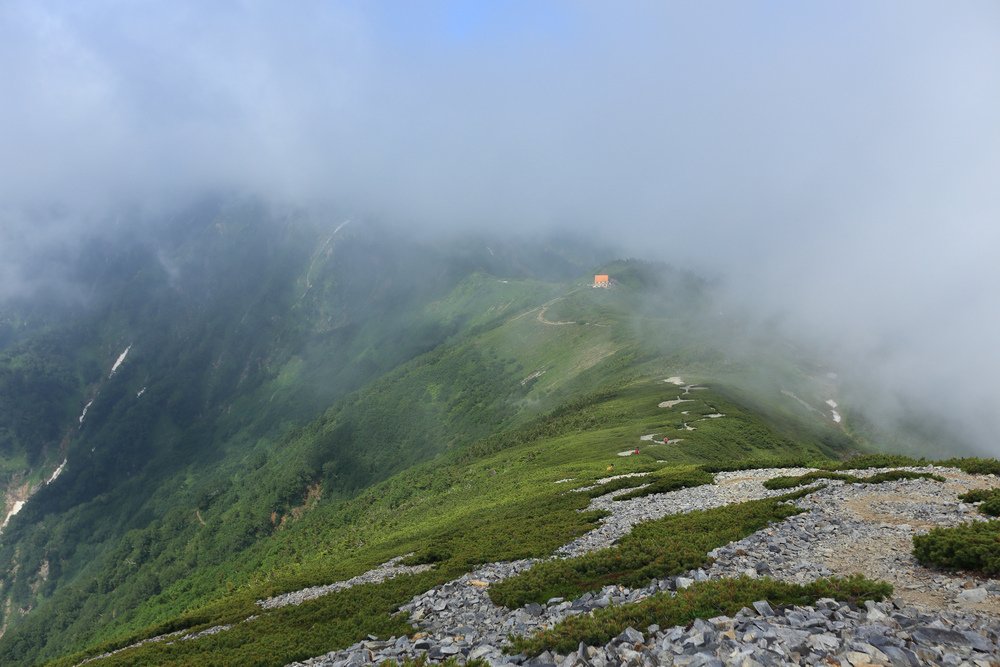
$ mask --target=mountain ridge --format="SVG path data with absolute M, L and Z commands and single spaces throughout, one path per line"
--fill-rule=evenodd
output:
M 543 244 L 457 239 L 450 245 L 384 244 L 377 227 L 342 222 L 314 228 L 275 224 L 252 209 L 208 211 L 189 224 L 206 236 L 203 242 L 183 241 L 184 252 L 149 246 L 129 259 L 104 308 L 79 330 L 98 332 L 82 348 L 69 345 L 72 335 L 49 329 L 75 356 L 63 363 L 63 400 L 43 403 L 77 421 L 80 400 L 93 400 L 68 447 L 68 463 L 55 484 L 43 488 L 12 521 L 0 544 L 9 564 L 3 574 L 4 622 L 0 659 L 11 664 L 68 663 L 168 632 L 197 633 L 244 620 L 259 611 L 258 600 L 360 576 L 388 561 L 419 568 L 393 580 L 318 598 L 301 607 L 268 610 L 268 630 L 253 645 L 264 664 L 300 659 L 301 622 L 326 624 L 307 650 L 350 645 L 363 634 L 403 630 L 393 611 L 407 599 L 496 558 L 540 558 L 596 526 L 601 513 L 585 512 L 588 496 L 563 493 L 556 481 L 616 475 L 655 474 L 660 489 L 671 489 L 673 471 L 757 461 L 819 462 L 867 451 L 872 444 L 851 431 L 855 409 L 829 410 L 841 391 L 823 366 L 779 344 L 741 355 L 725 343 L 740 330 L 739 320 L 715 313 L 710 283 L 666 265 L 633 260 L 601 261 L 577 242 Z M 165 646 L 150 646 L 121 659 L 174 660 Z M 610 289 L 589 288 L 593 271 L 615 276 Z M 337 612 L 331 598 L 371 617 Z M 238 654 L 210 653 L 213 661 L 241 660 Z M 197 640 L 214 652 L 214 631 Z

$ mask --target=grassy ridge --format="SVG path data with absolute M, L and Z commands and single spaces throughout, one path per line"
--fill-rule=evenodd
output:
M 354 576 L 408 551 L 446 573 L 484 561 L 546 554 L 591 527 L 597 516 L 579 512 L 588 498 L 553 482 L 572 477 L 579 485 L 613 473 L 641 472 L 754 458 L 830 457 L 830 437 L 843 435 L 825 422 L 795 428 L 760 411 L 747 409 L 724 385 L 695 391 L 691 401 L 666 410 L 657 406 L 680 391 L 661 378 L 694 368 L 710 371 L 721 358 L 702 344 L 689 324 L 685 300 L 621 290 L 581 290 L 529 282 L 505 283 L 479 273 L 427 308 L 428 321 L 399 335 L 416 334 L 430 346 L 443 333 L 447 341 L 342 400 L 318 420 L 275 441 L 234 438 L 227 454 L 160 482 L 157 503 L 130 520 L 139 527 L 94 556 L 75 586 L 63 586 L 0 642 L 0 663 L 49 658 L 91 645 L 117 646 L 170 629 L 237 620 L 255 599 Z M 321 272 L 310 274 L 306 301 L 329 316 L 330 336 L 348 335 L 336 325 L 338 311 L 324 300 L 346 298 L 332 273 L 319 290 Z M 31 549 L 35 570 L 53 544 L 79 541 L 59 524 Z M 277 382 L 290 390 L 311 372 L 309 356 L 284 364 Z M 673 348 L 651 351 L 634 331 L 648 325 Z M 577 322 L 572 325 L 546 325 L 534 303 L 555 298 L 548 289 L 564 296 L 550 305 L 545 320 Z M 684 438 L 677 444 L 644 443 L 639 436 L 659 431 Z M 245 416 L 274 393 L 226 406 Z M 218 423 L 220 437 L 240 432 L 235 416 Z M 641 285 L 653 272 L 623 266 Z M 638 446 L 642 454 L 621 459 L 616 453 Z M 325 621 L 350 627 L 357 622 L 349 616 Z M 181 395 L 182 404 L 195 411 L 200 404 Z M 194 449 L 179 431 L 169 436 Z M 30 594 L 30 575 L 17 584 Z M 705 473 L 689 472 L 694 482 L 706 479 Z M 373 350 L 366 361 L 382 363 Z M 696 420 L 696 432 L 681 427 Z M 237 376 L 241 368 L 226 361 Z
M 185 627 L 201 628 L 241 619 L 254 612 L 252 600 L 352 577 L 396 556 L 415 551 L 415 560 L 437 563 L 433 576 L 458 576 L 478 562 L 544 556 L 591 528 L 599 515 L 579 512 L 589 501 L 588 495 L 572 492 L 554 481 L 570 477 L 581 482 L 607 475 L 607 465 L 614 465 L 617 474 L 683 466 L 685 476 L 703 476 L 689 466 L 694 463 L 738 455 L 745 449 L 742 440 L 727 439 L 721 430 L 711 445 L 643 447 L 641 455 L 619 458 L 616 453 L 633 445 L 646 430 L 674 417 L 656 404 L 663 399 L 663 390 L 654 382 L 643 380 L 622 384 L 580 399 L 530 423 L 489 437 L 472 447 L 482 454 L 470 457 L 469 450 L 458 450 L 438 460 L 414 467 L 348 500 L 322 503 L 263 543 L 232 557 L 223 568 L 204 568 L 147 600 L 139 609 L 135 624 L 104 635 L 104 643 L 76 656 L 84 656 Z M 337 613 L 335 607 L 322 607 L 330 612 L 322 621 L 345 630 L 329 634 L 324 650 L 342 647 L 365 636 L 360 619 Z M 787 452 L 793 446 L 767 431 L 766 422 L 757 421 L 764 436 L 756 440 L 752 453 Z M 227 665 L 222 634 L 197 640 L 214 662 Z M 197 591 L 212 589 L 223 576 L 236 584 L 232 592 L 212 600 Z M 291 637 L 300 632 L 289 617 L 282 617 Z M 167 650 L 143 647 L 122 656 L 144 656 L 146 651 Z M 401 588 L 393 603 L 408 599 L 410 588 Z M 730 405 L 732 415 L 752 419 L 737 406 Z M 379 622 L 388 623 L 389 601 Z M 389 592 L 404 583 L 383 583 Z M 714 399 L 710 388 L 703 396 Z M 359 535 L 356 525 L 367 527 Z
M 446 321 L 470 319 L 476 331 L 399 367 L 389 376 L 341 400 L 319 419 L 277 440 L 242 441 L 246 435 L 235 426 L 233 440 L 216 444 L 215 457 L 195 446 L 212 436 L 203 417 L 185 431 L 164 427 L 164 436 L 198 450 L 199 464 L 172 474 L 182 455 L 170 452 L 155 484 L 143 475 L 122 475 L 116 495 L 102 497 L 100 503 L 81 503 L 39 525 L 21 541 L 11 529 L 5 552 L 18 562 L 2 591 L 25 605 L 32 604 L 34 586 L 53 594 L 33 603 L 33 614 L 8 632 L 22 639 L 0 641 L 0 655 L 25 655 L 23 646 L 52 644 L 45 655 L 154 624 L 226 594 L 264 572 L 301 560 L 305 551 L 317 555 L 314 536 L 295 545 L 296 553 L 266 554 L 288 526 L 318 503 L 305 500 L 314 489 L 324 511 L 338 513 L 339 501 L 414 464 L 524 422 L 550 404 L 537 386 L 520 381 L 529 374 L 516 355 L 521 326 L 531 318 L 518 319 L 504 335 L 493 335 L 491 326 L 508 321 L 500 315 L 546 295 L 544 291 L 514 280 L 504 284 L 504 300 L 498 305 L 490 288 L 481 300 L 470 299 L 465 292 L 477 294 L 484 280 L 480 275 L 456 288 L 463 296 L 445 300 L 437 314 Z M 592 348 L 604 346 L 612 333 L 606 328 L 590 328 L 568 349 L 547 328 L 536 322 L 530 327 L 543 331 L 529 341 L 535 353 L 551 355 L 546 381 L 557 388 L 592 366 Z M 135 434 L 133 413 L 108 415 L 115 440 L 145 442 L 147 433 Z M 338 538 L 352 518 L 345 511 L 330 528 L 314 524 L 311 528 L 331 536 L 343 553 L 352 549 Z M 44 562 L 52 563 L 48 579 L 32 581 Z M 138 366 L 126 366 L 115 378 L 124 383 Z M 144 407 L 154 420 L 157 405 L 140 401 L 136 410 Z M 86 561 L 77 565 L 80 553 L 80 544 L 89 544 Z M 42 512 L 45 498 L 40 498 L 27 509 Z M 231 433 L 229 424 L 219 424 L 220 440 Z M 423 491 L 442 485 L 443 479 L 417 487 Z M 151 487 L 160 486 L 152 501 L 143 505 Z M 231 445 L 234 454 L 225 458 L 218 450 Z M 133 528 L 115 539 L 119 525 Z M 63 479 L 70 485 L 80 478 L 69 473 Z M 189 440 L 185 435 L 198 428 L 201 436 Z M 605 375 L 610 384 L 616 372 L 612 369 Z M 87 485 L 97 484 L 92 476 L 85 476 Z M 233 412 L 247 413 L 238 402 Z M 105 457 L 113 450 L 98 446 Z

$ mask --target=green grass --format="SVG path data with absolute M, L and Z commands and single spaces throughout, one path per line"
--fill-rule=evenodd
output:
M 348 646 L 370 634 L 386 637 L 413 631 L 403 618 L 394 615 L 397 608 L 417 594 L 467 572 L 476 565 L 490 560 L 542 557 L 592 527 L 601 514 L 581 511 L 589 502 L 583 494 L 555 493 L 543 494 L 515 493 L 515 498 L 491 508 L 476 505 L 461 512 L 461 503 L 447 510 L 427 508 L 439 521 L 424 523 L 416 534 L 394 535 L 364 550 L 368 558 L 335 560 L 338 569 L 331 569 L 329 563 L 315 562 L 193 612 L 61 660 L 54 664 L 69 666 L 86 656 L 130 645 L 140 639 L 181 629 L 198 630 L 224 623 L 236 623 L 256 613 L 258 620 L 236 625 L 229 631 L 187 642 L 148 644 L 101 661 L 108 665 L 204 664 L 225 665 L 278 665 Z M 414 562 L 436 562 L 434 570 L 416 575 L 398 577 L 376 585 L 359 586 L 327 595 L 300 605 L 263 612 L 253 600 L 359 574 L 390 557 L 415 550 Z
M 715 548 L 743 538 L 775 521 L 800 513 L 799 509 L 777 498 L 753 501 L 717 508 L 669 516 L 639 525 L 612 547 L 574 558 L 546 561 L 517 576 L 506 580 L 490 588 L 490 597 L 497 604 L 515 608 L 530 602 L 543 602 L 553 597 L 570 597 L 608 585 L 645 586 L 653 579 L 675 574 L 705 565 L 709 562 L 708 552 Z
M 565 653 L 575 650 L 580 642 L 600 647 L 629 627 L 642 628 L 655 624 L 665 627 L 687 624 L 698 618 L 706 619 L 722 615 L 730 616 L 759 600 L 768 600 L 773 606 L 810 605 L 818 599 L 827 597 L 856 604 L 866 600 L 882 600 L 892 594 L 892 585 L 869 580 L 859 575 L 846 578 L 821 579 L 806 585 L 798 585 L 770 579 L 735 578 L 700 582 L 674 594 L 659 593 L 634 604 L 599 609 L 591 614 L 570 617 L 550 629 L 543 630 L 529 637 L 517 637 L 512 640 L 512 650 L 534 656 L 546 650 Z
M 981 489 L 973 490 L 959 496 L 959 500 L 968 503 L 982 503 L 978 509 L 980 513 L 990 516 L 996 517 L 1000 516 L 1000 488 L 994 488 L 992 489 Z
M 544 416 L 488 436 L 471 445 L 410 469 L 347 500 L 327 500 L 289 526 L 216 567 L 203 567 L 141 602 L 127 623 L 105 627 L 88 649 L 56 664 L 68 666 L 84 657 L 168 631 L 185 628 L 198 629 L 242 619 L 257 612 L 253 600 L 301 588 L 350 578 L 402 553 L 415 552 L 412 562 L 435 562 L 436 569 L 419 580 L 428 587 L 468 571 L 477 564 L 495 560 L 545 556 L 593 526 L 599 515 L 583 512 L 590 494 L 572 493 L 554 481 L 570 477 L 581 483 L 611 474 L 652 472 L 648 478 L 629 478 L 628 485 L 661 479 L 668 486 L 680 479 L 708 481 L 707 470 L 722 467 L 724 461 L 824 461 L 821 449 L 790 442 L 769 428 L 766 418 L 750 413 L 711 388 L 699 392 L 700 410 L 725 411 L 728 419 L 707 421 L 690 441 L 670 446 L 641 446 L 641 455 L 619 458 L 616 453 L 635 446 L 640 435 L 661 429 L 679 419 L 678 411 L 657 408 L 666 393 L 654 380 L 627 380 L 628 369 L 635 367 L 635 359 L 612 356 L 579 376 L 592 387 L 591 377 L 619 377 L 591 394 L 576 397 Z M 293 659 L 295 637 L 319 652 L 342 648 L 367 636 L 397 627 L 391 613 L 414 593 L 406 578 L 386 582 L 376 601 L 340 596 L 338 605 L 322 603 L 294 612 L 283 612 L 257 627 L 275 630 L 261 633 L 252 641 L 276 664 Z M 750 525 L 730 533 L 713 525 L 704 535 L 699 523 L 677 524 L 677 533 L 649 549 L 672 549 L 686 556 L 683 561 L 646 552 L 641 577 L 651 578 L 672 566 L 687 569 L 702 563 L 708 550 L 756 530 Z M 172 651 L 196 651 L 197 661 L 231 665 L 229 632 L 185 643 L 199 646 L 174 649 L 150 646 L 122 653 L 122 664 L 170 664 Z M 854 459 L 845 464 L 827 460 L 827 466 L 905 465 L 897 458 Z M 310 641 L 308 627 L 297 615 L 329 628 Z M 601 576 L 592 581 L 577 573 L 574 587 L 604 585 Z M 81 604 L 99 593 L 84 588 L 80 593 Z M 537 590 L 533 598 L 543 600 L 560 593 Z M 178 664 L 195 658 L 179 653 Z M 687 543 L 698 543 L 698 553 L 691 552 Z M 704 464 L 705 474 L 692 469 Z M 358 525 L 366 526 L 359 540 Z
M 542 418 L 486 438 L 471 447 L 408 470 L 350 500 L 323 503 L 264 542 L 232 559 L 227 570 L 206 567 L 145 601 L 132 623 L 58 664 L 68 666 L 82 658 L 165 632 L 184 628 L 199 629 L 240 620 L 255 612 L 254 599 L 349 578 L 403 553 L 415 552 L 411 562 L 436 563 L 436 569 L 417 578 L 425 588 L 460 575 L 482 562 L 544 556 L 593 527 L 600 514 L 584 511 L 590 498 L 553 482 L 567 477 L 586 482 L 606 475 L 610 463 L 617 473 L 653 471 L 653 477 L 671 485 L 707 482 L 711 476 L 692 467 L 704 460 L 697 452 L 679 447 L 643 448 L 643 454 L 620 459 L 615 454 L 637 440 L 651 422 L 664 418 L 664 410 L 655 407 L 664 394 L 652 381 L 640 380 L 614 386 L 572 402 Z M 277 612 L 275 618 L 255 627 L 264 628 L 253 641 L 276 664 L 294 659 L 295 636 L 319 652 L 342 648 L 364 638 L 374 628 L 396 628 L 391 613 L 414 594 L 408 577 L 384 582 L 376 602 L 353 599 L 365 591 L 341 591 L 336 604 L 323 602 L 297 611 L 264 612 L 260 620 Z M 728 524 L 721 509 L 700 520 L 674 516 L 664 529 L 668 537 L 638 529 L 625 544 L 641 539 L 648 566 L 633 576 L 646 578 L 703 563 L 707 551 L 797 511 L 774 501 L 763 501 L 756 511 L 740 508 Z M 176 651 L 197 651 L 197 661 L 231 665 L 229 632 L 196 640 L 197 647 L 143 647 L 121 653 L 123 659 L 170 664 Z M 746 420 L 754 419 L 764 435 L 750 453 L 792 447 L 776 436 L 767 434 L 766 423 L 730 404 L 728 411 Z M 744 443 L 723 437 L 716 440 L 709 455 L 739 457 Z M 210 590 L 219 580 L 235 582 L 231 593 L 208 599 L 199 590 Z M 326 628 L 315 640 L 303 637 L 310 632 L 297 613 Z M 196 660 L 184 652 L 176 660 Z M 711 389 L 703 395 L 714 401 Z
M 928 534 L 913 536 L 914 557 L 923 565 L 951 570 L 964 570 L 973 571 L 991 577 L 1000 576 L 1000 520 L 967 523 L 954 527 L 932 529 Z
M 828 471 L 816 471 L 797 476 L 779 476 L 763 482 L 765 488 L 773 490 L 788 489 L 825 479 L 843 481 L 848 483 L 875 484 L 902 480 L 925 479 L 941 482 L 945 481 L 944 477 L 930 473 L 919 473 L 908 471 L 899 471 L 895 470 L 874 474 L 867 477 L 860 477 L 853 475 Z

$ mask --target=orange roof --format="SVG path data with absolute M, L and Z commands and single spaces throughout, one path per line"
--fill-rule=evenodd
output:
M 597 274 L 594 279 L 595 284 L 605 283 L 609 282 L 609 276 L 604 274 Z

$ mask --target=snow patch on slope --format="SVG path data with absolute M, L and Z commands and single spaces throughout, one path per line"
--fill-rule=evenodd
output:
M 117 359 L 112 368 L 108 376 L 109 380 L 113 376 L 118 369 L 125 360 L 131 348 L 130 344 L 120 355 Z
M 838 403 L 833 399 L 829 399 L 824 402 L 830 407 L 831 418 L 835 423 L 839 423 L 842 421 L 842 417 L 836 408 L 838 408 Z
M 79 417 L 79 423 L 81 426 L 84 422 L 88 411 L 95 399 L 91 399 L 84 407 Z
M 67 463 L 67 459 L 64 459 L 62 463 L 56 468 L 48 480 L 46 481 L 46 485 L 50 484 L 56 480 L 63 471 Z
M 23 508 L 27 501 L 20 500 L 15 502 L 12 508 L 0 526 L 0 531 L 2 531 L 6 526 L 13 516 L 14 516 Z

